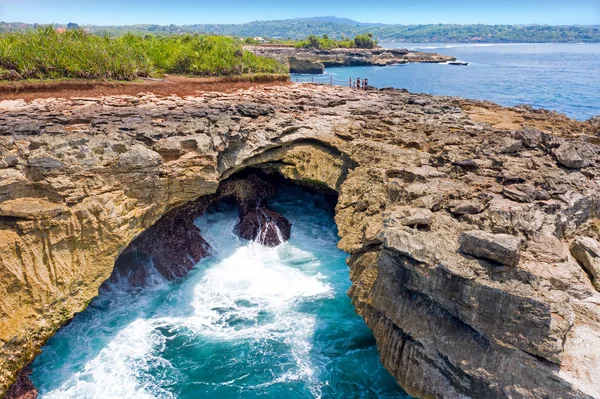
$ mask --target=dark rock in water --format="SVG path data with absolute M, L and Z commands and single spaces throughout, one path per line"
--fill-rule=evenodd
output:
M 266 203 L 267 198 L 272 196 L 278 191 L 273 185 L 261 179 L 255 175 L 250 175 L 243 179 L 231 179 L 221 184 L 218 194 L 220 198 L 233 197 L 239 206 L 239 215 L 240 219 L 234 230 L 237 235 L 244 239 L 255 240 L 266 246 L 276 246 L 289 239 L 291 230 L 291 223 L 282 215 L 267 208 Z
M 38 396 L 38 390 L 34 385 L 30 378 L 32 371 L 29 367 L 27 367 L 21 371 L 16 380 L 6 393 L 4 397 L 6 399 L 36 399 Z
M 233 230 L 239 237 L 249 240 L 255 240 L 266 246 L 272 247 L 276 246 L 289 239 L 291 232 L 291 223 L 282 215 L 269 209 L 262 207 L 249 208 L 240 212 L 240 219 Z
M 163 227 L 157 229 L 158 231 L 142 248 L 152 256 L 154 265 L 158 272 L 167 278 L 177 278 L 185 276 L 193 267 L 197 262 L 208 255 L 209 251 L 209 244 L 204 240 L 194 222 L 195 216 L 190 218 L 178 217 L 166 220 Z
M 131 287 L 141 287 L 147 285 L 150 275 L 150 258 L 144 254 L 139 254 L 136 248 L 130 252 L 123 254 L 117 259 L 113 272 L 110 277 L 109 282 L 113 284 L 118 283 L 125 280 Z
M 157 271 L 166 279 L 173 279 L 183 277 L 193 268 L 196 263 L 209 254 L 210 246 L 201 235 L 200 231 L 194 224 L 194 219 L 204 213 L 214 200 L 214 196 L 208 196 L 192 202 L 169 212 L 150 228 L 133 241 L 121 255 L 115 266 L 111 281 L 115 282 L 120 277 L 126 277 L 132 286 L 141 286 L 146 285 L 150 272 L 149 268 L 150 260 Z

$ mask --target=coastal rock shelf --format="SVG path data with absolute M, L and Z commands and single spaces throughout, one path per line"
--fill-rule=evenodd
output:
M 375 334 L 382 362 L 411 396 L 447 398 L 600 398 L 600 294 L 597 290 L 600 218 L 600 126 L 597 120 L 577 122 L 558 114 L 526 108 L 503 108 L 491 103 L 414 94 L 397 90 L 358 91 L 345 88 L 294 84 L 226 93 L 203 92 L 186 98 L 149 95 L 0 102 L 0 392 L 5 392 L 14 381 L 27 386 L 27 366 L 38 353 L 43 343 L 95 297 L 101 284 L 111 276 L 117 259 L 132 242 L 144 243 L 144 232 L 173 224 L 168 217 L 217 193 L 219 183 L 249 168 L 285 177 L 293 182 L 339 193 L 335 218 L 341 239 L 338 246 L 350 254 L 348 263 L 353 284 L 349 292 L 356 309 Z M 238 232 L 255 235 L 256 214 L 262 205 L 261 195 L 247 207 Z M 193 246 L 180 246 L 180 254 L 163 253 L 166 265 L 187 251 L 200 258 L 206 249 L 200 236 Z M 230 191 L 240 202 L 250 197 L 239 186 Z M 287 222 L 272 214 L 280 228 Z
M 340 48 L 328 50 L 304 49 L 299 49 L 289 46 L 279 46 L 265 45 L 263 46 L 245 46 L 246 50 L 258 55 L 275 59 L 289 67 L 291 73 L 319 74 L 323 73 L 325 67 L 358 66 L 380 66 L 411 63 L 439 63 L 455 61 L 456 58 L 435 53 L 412 51 L 405 49 L 390 49 L 386 48 L 366 49 L 350 49 Z

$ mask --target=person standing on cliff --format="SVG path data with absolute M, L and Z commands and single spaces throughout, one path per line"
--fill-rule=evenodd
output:
M 360 90 L 361 88 L 361 79 L 359 78 L 357 78 L 356 83 L 356 88 Z
M 363 89 L 366 91 L 368 88 L 368 79 L 366 78 L 364 79 L 363 80 Z

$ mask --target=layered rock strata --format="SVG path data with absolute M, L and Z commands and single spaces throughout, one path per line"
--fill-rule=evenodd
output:
M 412 51 L 405 49 L 390 49 L 386 48 L 364 49 L 350 49 L 340 48 L 328 50 L 308 49 L 298 49 L 292 46 L 270 46 L 245 46 L 245 49 L 258 55 L 275 59 L 288 66 L 291 73 L 320 74 L 324 72 L 324 68 L 329 67 L 354 66 L 382 66 L 395 64 L 418 63 L 442 63 L 456 60 L 456 58 L 435 53 Z
M 363 92 L 336 87 L 294 85 L 224 93 L 202 93 L 186 98 L 143 95 L 83 99 L 0 102 L 0 389 L 3 393 L 38 352 L 45 340 L 97 295 L 98 288 L 111 275 L 116 258 L 132 244 L 151 246 L 143 231 L 165 231 L 157 240 L 176 240 L 161 262 L 174 270 L 192 267 L 178 257 L 183 253 L 202 257 L 207 248 L 192 226 L 193 215 L 219 190 L 219 183 L 251 166 L 305 185 L 337 191 L 336 219 L 341 239 L 338 246 L 350 254 L 351 297 L 357 311 L 374 332 L 383 364 L 410 394 L 420 397 L 463 398 L 600 398 L 600 294 L 593 285 L 600 225 L 598 122 L 576 122 L 558 114 L 526 108 L 503 108 L 490 103 L 413 94 L 395 90 Z M 242 222 L 239 231 L 254 231 L 265 198 L 245 194 L 240 185 L 239 199 L 252 198 L 248 223 Z

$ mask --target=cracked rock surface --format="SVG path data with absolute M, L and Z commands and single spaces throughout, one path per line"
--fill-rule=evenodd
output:
M 349 294 L 356 309 L 374 333 L 383 364 L 412 396 L 447 398 L 600 398 L 600 294 L 593 285 L 600 228 L 600 126 L 597 119 L 579 123 L 559 114 L 524 107 L 504 108 L 488 102 L 413 94 L 399 90 L 358 91 L 339 87 L 293 85 L 284 87 L 261 87 L 229 93 L 200 92 L 192 97 L 161 97 L 146 93 L 135 96 L 0 102 L 0 392 L 4 392 L 19 377 L 19 386 L 27 386 L 20 373 L 38 353 L 44 341 L 88 304 L 112 272 L 119 254 L 153 225 L 182 250 L 202 257 L 206 249 L 199 237 L 178 239 L 196 231 L 185 212 L 192 214 L 219 190 L 219 183 L 247 167 L 275 173 L 304 185 L 337 191 L 336 220 L 340 236 L 339 247 L 350 254 L 348 262 L 352 284 Z M 192 267 L 182 259 L 166 256 L 160 260 L 177 278 Z M 262 204 L 260 199 L 249 208 L 249 231 Z

